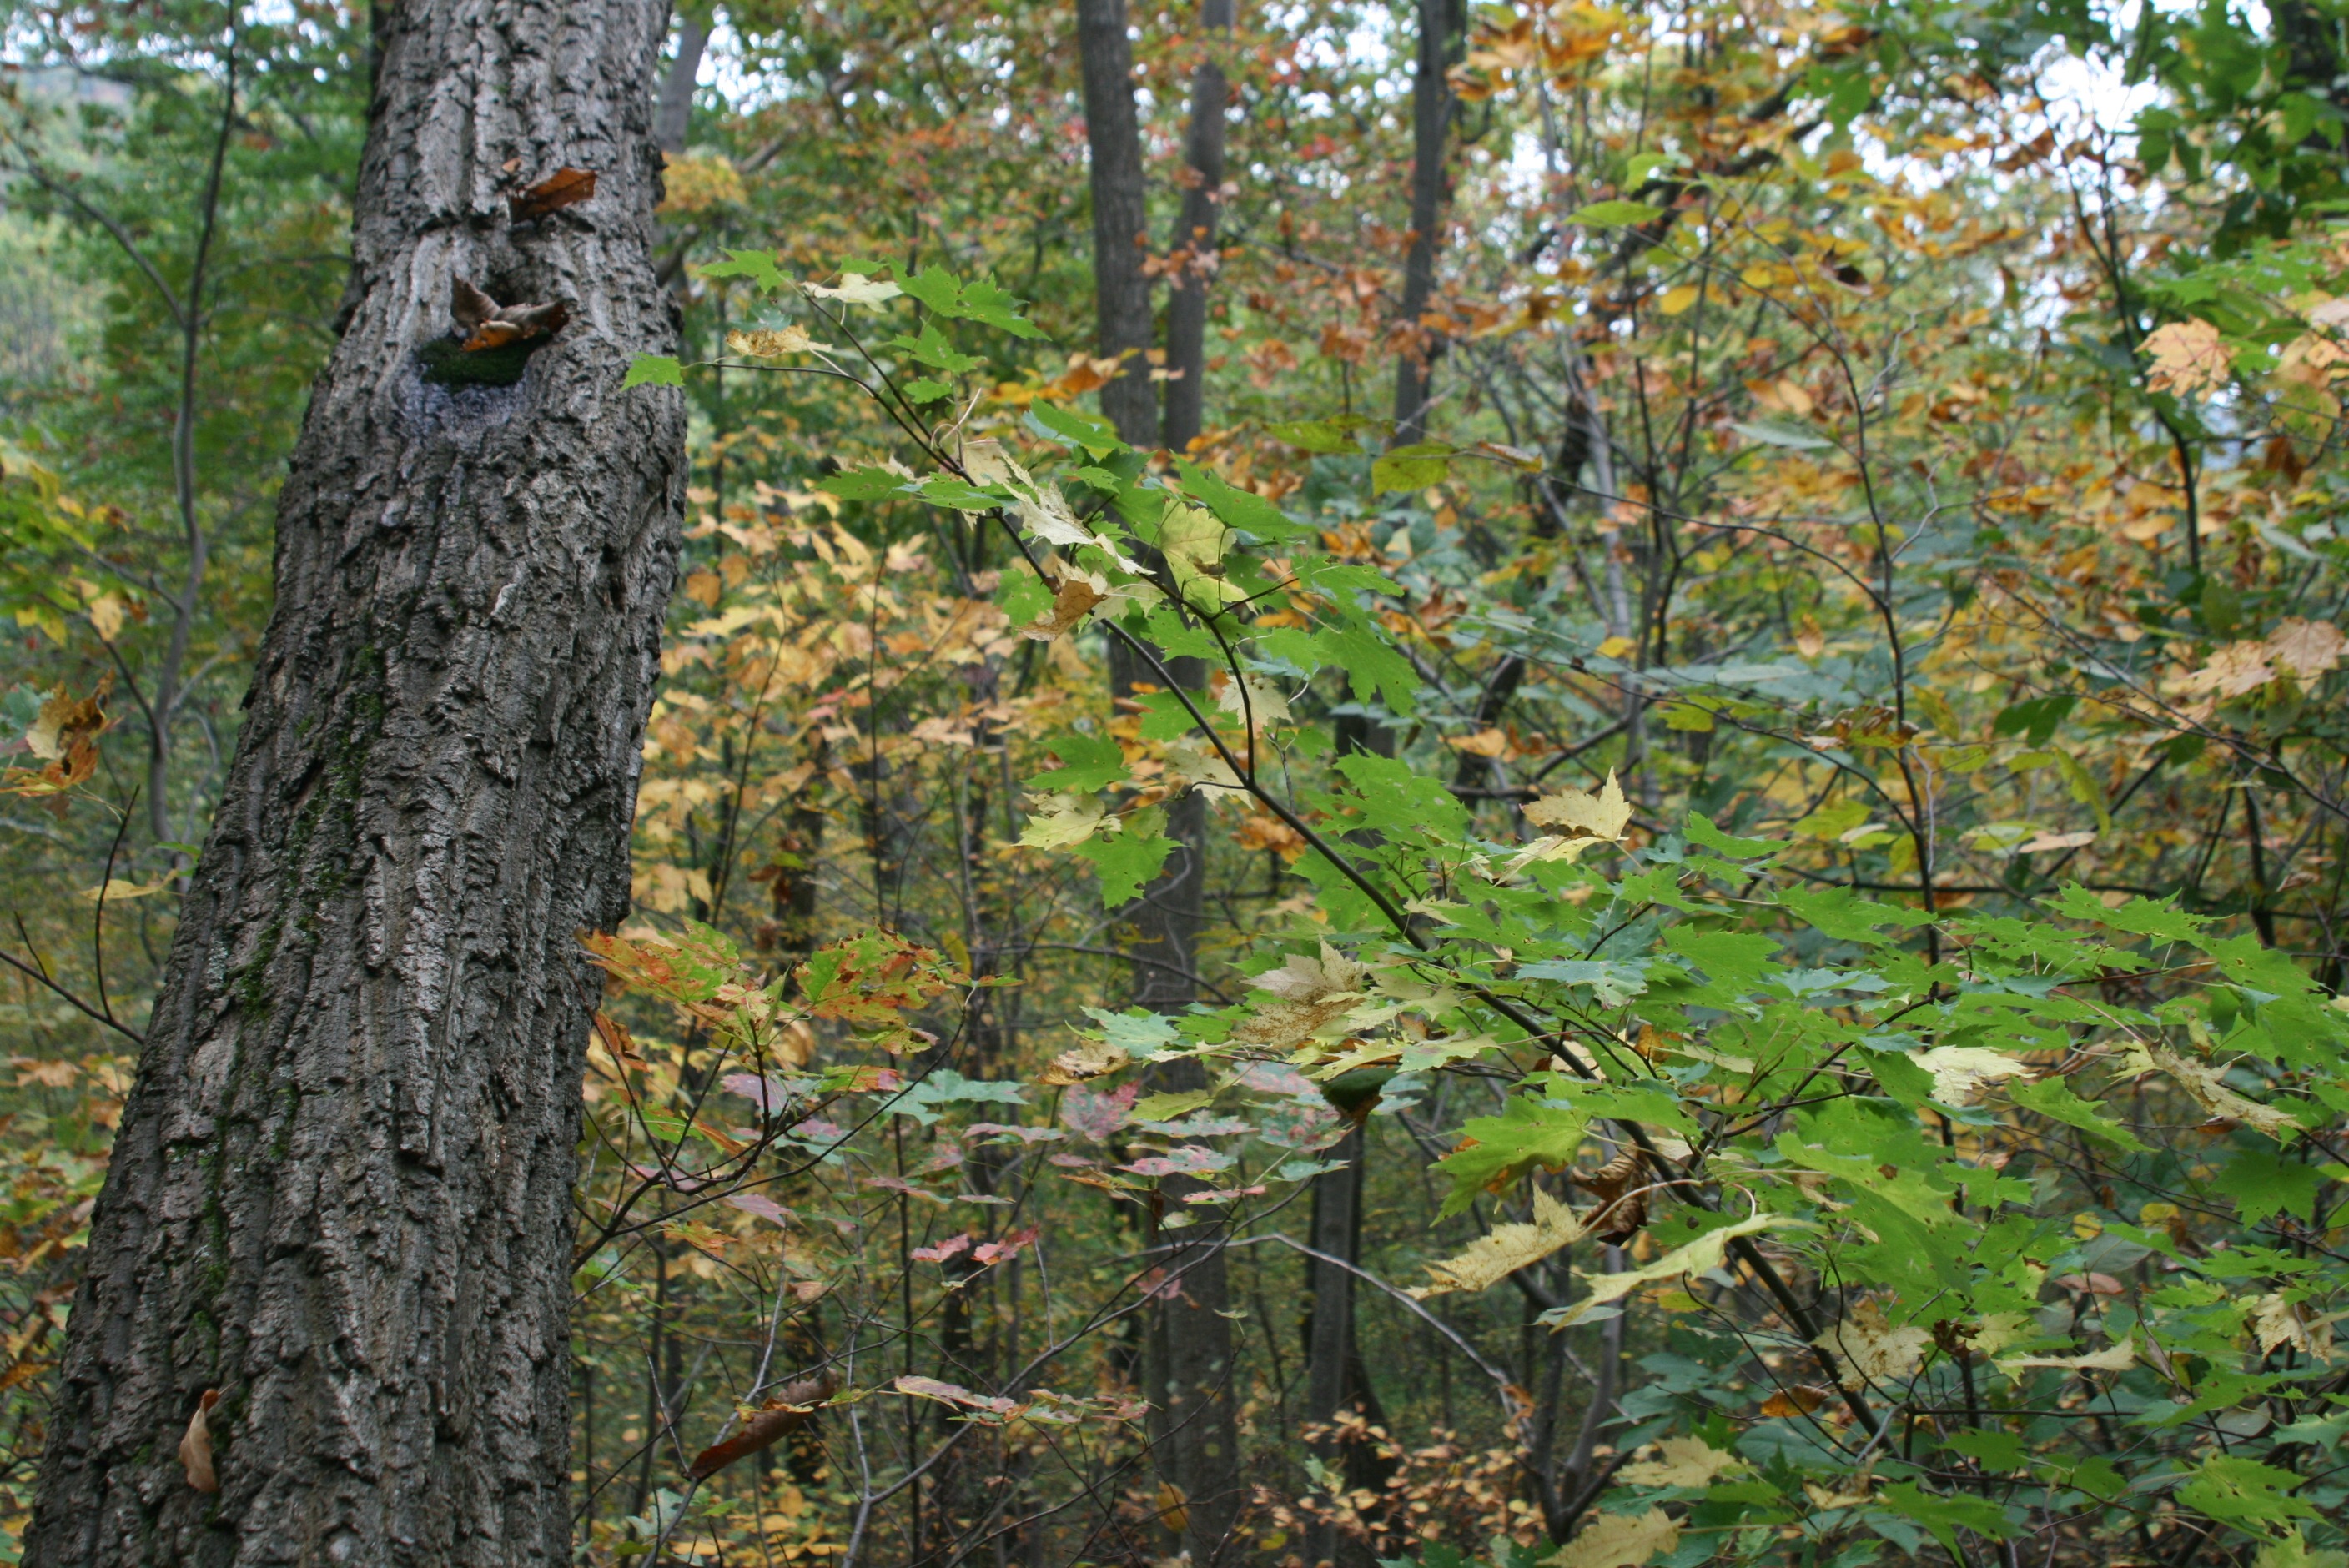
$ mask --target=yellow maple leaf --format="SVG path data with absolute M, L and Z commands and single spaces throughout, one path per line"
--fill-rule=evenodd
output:
M 1572 835 L 1620 842 L 1630 816 L 1630 808 L 1611 769 L 1602 789 L 1596 795 L 1570 787 L 1556 794 L 1541 798 L 1526 806 L 1524 813 L 1527 820 L 1537 825 L 1561 828 Z
M 1791 1217 L 1763 1212 L 1712 1231 L 1665 1253 L 1640 1268 L 1588 1276 L 1588 1295 L 1572 1305 L 1546 1312 L 1540 1321 L 1560 1330 L 1583 1320 L 1588 1314 L 1649 1283 L 1704 1273 L 1720 1265 L 1731 1240 L 1767 1230 L 1806 1226 L 1807 1222 Z
M 1925 1348 L 1931 1343 L 1931 1335 L 1912 1326 L 1892 1326 L 1878 1303 L 1871 1299 L 1859 1302 L 1842 1320 L 1813 1342 L 1836 1356 L 1844 1387 L 1852 1389 L 1906 1378 L 1920 1364 Z
M 1959 1107 L 1972 1105 L 1983 1085 L 2010 1077 L 2031 1074 L 2028 1065 L 1991 1048 L 1975 1047 L 1940 1047 L 1918 1054 L 1912 1061 L 1933 1076 L 1933 1099 L 1944 1104 Z
M 2011 1377 L 2016 1377 L 2023 1369 L 2041 1367 L 2083 1370 L 2126 1370 L 2136 1364 L 2137 1357 L 2133 1336 L 2126 1336 L 2123 1340 L 2103 1351 L 2066 1357 L 2046 1356 L 2019 1356 L 1996 1360 L 1995 1365 Z
M 2276 673 L 2270 663 L 2271 650 L 2265 642 L 2240 641 L 2217 649 L 2204 667 L 2170 682 L 2170 690 L 2182 695 L 2216 695 L 2222 697 L 2237 696 L 2255 689 L 2273 679 Z
M 2224 1084 L 2225 1068 L 2196 1062 L 2158 1046 L 2133 1047 L 2123 1060 L 2122 1076 L 2135 1078 L 2158 1070 L 2166 1073 L 2214 1118 L 2246 1124 L 2282 1142 L 2301 1130 L 2300 1124 L 2285 1112 L 2240 1095 Z
M 1543 1561 L 1546 1568 L 1639 1568 L 1659 1553 L 1674 1551 L 1679 1544 L 1680 1525 L 1659 1508 L 1651 1508 L 1642 1515 L 1601 1514 L 1557 1552 Z
M 2349 638 L 2330 624 L 2292 617 L 2282 623 L 2263 644 L 2270 659 L 2288 669 L 2302 682 L 2316 679 L 2339 665 L 2344 652 L 2349 652 Z
M 1748 1468 L 1744 1460 L 1697 1438 L 1685 1436 L 1664 1439 L 1658 1446 L 1658 1458 L 1629 1464 L 1618 1473 L 1618 1480 L 1631 1485 L 1650 1487 L 1700 1487 L 1709 1485 L 1717 1476 Z
M 2142 346 L 2154 361 L 2147 376 L 2150 389 L 2183 397 L 2225 386 L 2231 377 L 2230 364 L 2218 328 L 2206 321 L 2193 320 L 2162 325 L 2147 337 Z
M 1533 1194 L 1533 1222 L 1498 1224 L 1454 1257 L 1425 1265 L 1433 1283 L 1410 1289 L 1407 1294 L 1418 1299 L 1455 1292 L 1479 1292 L 1580 1238 L 1585 1227 L 1570 1206 L 1537 1189 Z
M 832 346 L 813 340 L 804 329 L 794 324 L 780 329 L 728 332 L 725 341 L 729 353 L 752 357 L 774 358 L 795 353 L 828 351 Z
M 1044 849 L 1063 848 L 1089 840 L 1106 824 L 1113 831 L 1118 820 L 1105 817 L 1103 803 L 1095 797 L 1057 792 L 1039 796 L 1031 795 L 1027 801 L 1030 815 L 1018 841 L 1023 846 Z

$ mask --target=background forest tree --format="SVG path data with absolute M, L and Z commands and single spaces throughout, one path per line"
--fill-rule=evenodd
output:
M 2340 16 L 2332 7 L 1183 5 L 1125 11 L 1130 67 L 1094 72 L 1122 6 L 947 5 L 737 6 L 678 16 L 655 119 L 667 153 L 664 277 L 684 305 L 687 348 L 631 378 L 683 385 L 693 416 L 689 539 L 644 763 L 631 922 L 590 940 L 612 983 L 590 1051 L 574 1305 L 576 1547 L 584 1562 L 1488 1563 L 2343 1563 L 2344 920 L 2341 377 L 2349 367 Z M 310 379 L 335 343 L 373 48 L 367 12 L 302 4 L 231 13 L 172 4 L 11 12 L 5 233 L 6 898 L 5 1516 L 21 1527 L 86 1222 L 192 851 L 218 794 L 267 607 L 268 519 Z

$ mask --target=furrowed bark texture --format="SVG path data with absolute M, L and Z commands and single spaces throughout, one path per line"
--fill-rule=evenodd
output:
M 1226 119 L 1231 91 L 1220 62 L 1210 55 L 1195 69 L 1185 157 L 1192 182 L 1185 188 L 1170 252 L 1184 262 L 1173 275 L 1167 314 L 1166 367 L 1173 377 L 1166 386 L 1162 438 L 1168 449 L 1181 454 L 1203 430 L 1208 285 L 1219 263 L 1217 240 L 1226 161 Z M 1235 21 L 1233 0 L 1201 0 L 1198 23 L 1212 49 L 1226 43 Z
M 683 407 L 676 392 L 619 387 L 632 353 L 672 346 L 677 323 L 647 256 L 657 181 L 650 103 L 665 0 L 407 0 L 388 21 L 356 208 L 347 329 L 316 387 L 279 507 L 276 599 L 222 806 L 194 875 L 92 1231 L 26 1561 L 34 1564 L 536 1564 L 565 1562 L 570 1209 L 585 1040 L 598 986 L 576 938 L 626 911 L 628 830 L 683 499 Z M 571 319 L 510 387 L 440 387 L 419 378 L 418 346 L 449 332 L 452 275 L 505 302 L 565 300 Z M 594 198 L 531 222 L 510 225 L 506 194 L 566 166 L 597 172 Z M 173 1452 L 201 1393 L 212 1387 L 219 1494 L 192 1491 Z
M 1146 255 L 1146 195 L 1140 134 L 1132 90 L 1133 63 L 1125 0 L 1077 0 L 1078 40 L 1089 149 L 1089 175 L 1093 211 L 1098 353 L 1122 361 L 1119 371 L 1100 391 L 1101 407 L 1122 438 L 1134 447 L 1148 449 L 1157 431 L 1157 400 L 1144 354 L 1153 345 L 1154 328 L 1148 278 L 1142 266 Z

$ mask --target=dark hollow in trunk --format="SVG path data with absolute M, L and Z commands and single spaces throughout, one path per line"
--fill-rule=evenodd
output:
M 36 1564 L 513 1564 L 564 1563 L 571 1207 L 584 1047 L 598 986 L 577 936 L 626 913 L 629 825 L 684 494 L 683 407 L 676 392 L 620 389 L 632 353 L 672 347 L 677 322 L 647 256 L 657 181 L 649 95 L 667 8 L 657 0 L 407 0 L 387 25 L 357 197 L 347 327 L 315 392 L 279 507 L 274 607 L 219 814 L 192 880 L 88 1244 L 26 1561 Z M 448 333 L 454 276 L 505 302 L 565 301 L 570 319 L 512 387 L 434 387 L 418 376 L 419 346 Z M 217 1496 L 191 1489 L 173 1450 L 201 1393 L 216 1387 Z M 507 195 L 566 166 L 597 173 L 592 200 L 516 225 Z

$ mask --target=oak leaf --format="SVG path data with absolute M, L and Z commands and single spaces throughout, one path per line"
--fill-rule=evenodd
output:
M 2225 1068 L 2192 1061 L 2159 1046 L 2134 1047 L 2124 1059 L 2123 1075 L 2133 1078 L 2158 1070 L 2168 1074 L 2214 1119 L 2245 1124 L 2282 1141 L 2301 1130 L 2300 1124 L 2285 1112 L 2237 1093 L 2224 1083 Z
M 1539 1320 L 1557 1330 L 1579 1323 L 1594 1310 L 1619 1299 L 1646 1284 L 1708 1272 L 1721 1264 L 1732 1240 L 1770 1230 L 1806 1226 L 1807 1222 L 1787 1216 L 1761 1212 L 1708 1232 L 1636 1269 L 1588 1276 L 1589 1294 L 1578 1303 L 1544 1313 Z
M 1828 1398 L 1826 1390 L 1807 1385 L 1797 1385 L 1775 1390 L 1761 1406 L 1759 1413 L 1765 1418 L 1787 1418 L 1807 1413 L 1819 1408 Z

